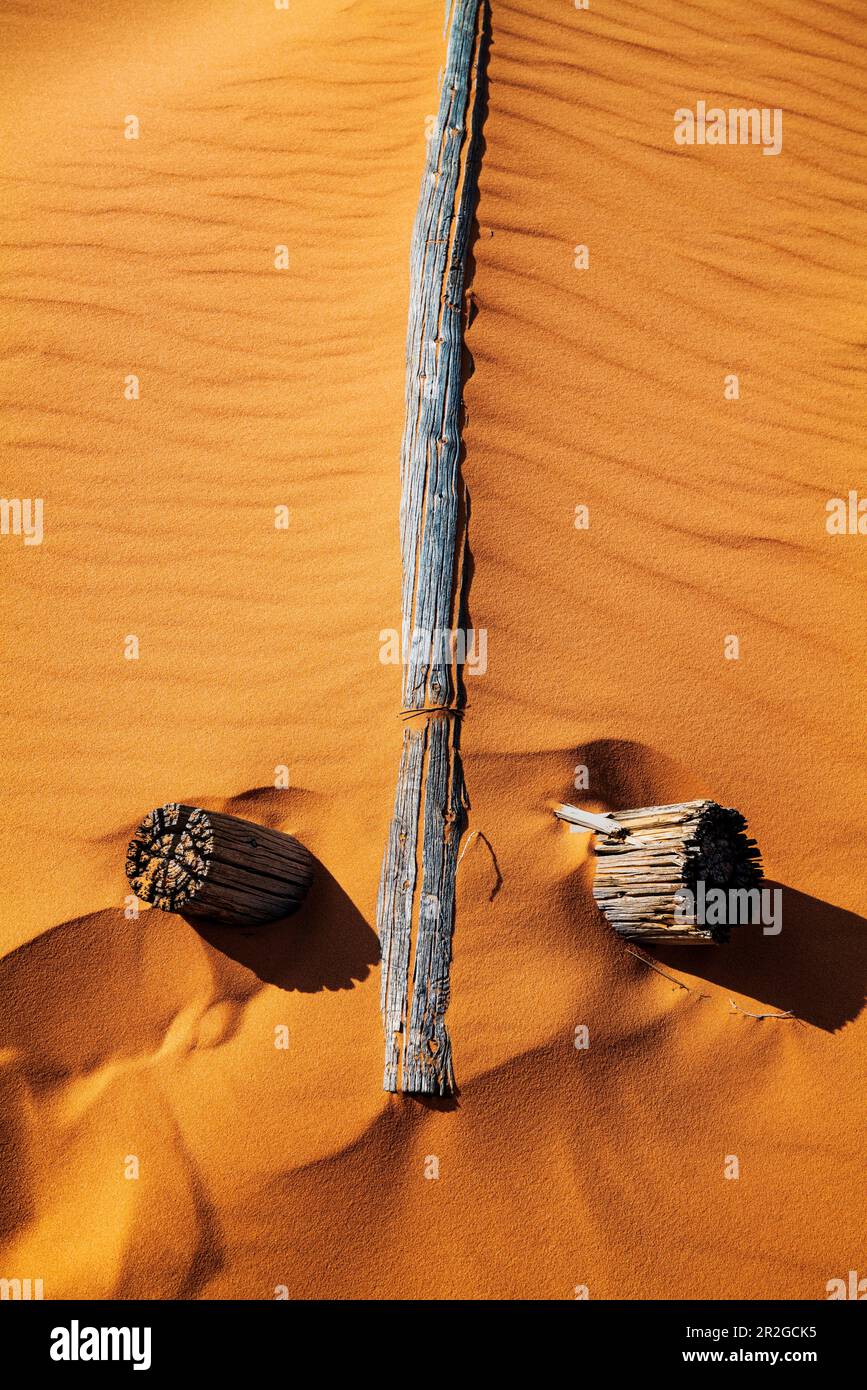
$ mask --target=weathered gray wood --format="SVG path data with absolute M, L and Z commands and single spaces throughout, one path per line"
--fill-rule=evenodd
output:
M 405 728 L 394 808 L 381 875 L 377 916 L 382 952 L 381 1003 L 385 1041 L 384 1090 L 398 1090 L 409 985 L 408 977 L 416 874 L 416 857 L 421 781 L 428 729 Z
M 233 926 L 276 920 L 295 911 L 303 900 L 312 879 L 312 860 L 307 850 L 293 837 L 222 813 L 209 812 L 174 802 L 148 812 L 128 847 L 126 865 L 128 879 L 137 897 L 157 908 Z
M 707 926 L 684 914 L 676 916 L 676 896 L 683 887 L 694 891 L 699 879 L 709 887 L 750 887 L 758 884 L 762 876 L 757 845 L 744 834 L 745 822 L 741 814 L 707 799 L 673 805 L 623 810 L 602 818 L 568 807 L 557 807 L 557 817 L 595 829 L 596 870 L 593 888 L 595 900 L 618 935 L 629 941 L 676 944 L 711 944 L 727 940 L 728 926 Z
M 554 807 L 554 814 L 560 819 L 586 830 L 608 834 L 617 833 L 620 829 L 620 835 L 624 833 L 611 816 L 588 812 L 582 809 L 563 804 Z
M 382 866 L 377 914 L 383 960 L 381 1003 L 385 1036 L 384 1089 L 447 1094 L 454 1086 L 451 1045 L 444 1019 L 448 1004 L 457 853 L 466 818 L 466 799 L 457 742 L 460 689 L 450 642 L 443 638 L 461 624 L 460 593 L 464 547 L 459 469 L 465 265 L 474 199 L 477 149 L 479 24 L 480 0 L 454 0 L 436 125 L 429 145 L 411 246 L 404 431 L 401 456 L 402 639 L 404 656 L 403 713 L 412 719 L 404 734 L 393 816 Z M 421 882 L 419 890 L 416 860 L 421 835 Z

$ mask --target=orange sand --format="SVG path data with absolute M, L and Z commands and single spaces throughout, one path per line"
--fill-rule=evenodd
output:
M 375 898 L 399 750 L 399 671 L 378 661 L 380 631 L 399 623 L 398 483 L 409 236 L 443 48 L 441 0 L 297 0 L 283 13 L 262 0 L 71 0 L 2 6 L 4 495 L 45 498 L 45 543 L 0 537 L 4 574 L 0 1194 L 0 1276 L 43 1277 L 46 1298 L 314 1296 L 536 1298 L 749 1297 L 817 1298 L 859 1261 L 864 979 L 864 539 L 825 534 L 825 500 L 865 486 L 858 387 L 863 324 L 864 33 L 856 4 L 633 3 L 495 0 L 475 264 L 465 475 L 472 495 L 472 623 L 489 631 L 489 672 L 470 681 L 463 745 L 476 839 L 461 864 L 451 1013 L 460 1095 L 452 1108 L 382 1094 Z M 727 949 L 655 953 L 688 993 L 623 951 L 591 904 L 586 839 L 555 824 L 548 806 L 571 795 L 575 765 L 588 764 L 597 809 L 709 795 L 743 809 L 786 900 L 780 938 L 747 929 Z M 155 912 L 125 919 L 124 845 L 143 812 L 169 798 L 226 810 L 297 833 L 325 866 L 302 917 L 280 929 L 230 941 Z M 674 147 L 672 111 L 698 101 L 784 108 L 784 150 Z M 756 1021 L 730 1009 L 795 1011 L 799 1021 Z M 723 400 L 725 373 L 740 373 L 741 400 Z M 725 635 L 740 636 L 741 660 L 723 660 Z M 141 400 L 123 399 L 127 374 L 140 375 Z M 572 267 L 577 243 L 590 246 L 590 270 Z M 128 113 L 141 118 L 140 140 L 122 138 Z M 122 658 L 127 634 L 140 637 L 140 660 Z M 279 503 L 292 512 L 288 533 L 272 527 Z M 289 766 L 291 789 L 273 790 L 278 764 Z M 272 268 L 277 244 L 289 246 L 290 269 Z M 573 526 L 579 503 L 590 506 L 590 531 Z M 590 1027 L 590 1051 L 572 1045 L 580 1023 Z

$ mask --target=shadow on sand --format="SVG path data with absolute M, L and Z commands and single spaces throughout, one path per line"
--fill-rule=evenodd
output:
M 379 940 L 343 888 L 320 861 L 314 858 L 313 884 L 307 897 L 296 914 L 261 926 L 234 929 L 189 918 L 190 924 L 210 946 L 247 968 L 261 981 L 285 990 L 309 993 L 350 989 L 365 979 L 379 959 Z
M 685 971 L 729 991 L 763 1001 L 772 1011 L 791 1011 L 798 1019 L 832 1033 L 857 1017 L 863 1007 L 867 985 L 867 921 L 856 914 L 767 879 L 763 887 L 781 890 L 781 932 L 767 937 L 758 924 L 734 928 L 730 942 L 722 948 L 645 946 L 653 958 L 671 969 Z M 579 749 L 579 760 L 590 769 L 594 803 L 603 802 L 612 810 L 666 804 L 714 794 L 712 789 L 671 760 L 640 743 L 623 740 L 597 740 Z

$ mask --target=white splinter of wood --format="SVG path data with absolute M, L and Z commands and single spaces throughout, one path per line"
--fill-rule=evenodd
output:
M 610 815 L 593 813 L 567 804 L 562 804 L 554 807 L 554 815 L 568 823 L 573 831 L 590 831 L 618 839 L 633 848 L 639 848 L 645 845 L 645 841 L 628 833 L 626 827 Z
M 465 537 L 460 519 L 459 467 L 464 280 L 475 183 L 476 127 L 478 112 L 479 0 L 454 0 L 436 125 L 429 145 L 411 246 L 405 420 L 401 459 L 402 638 L 404 659 L 403 712 L 412 716 L 404 734 L 393 814 L 382 866 L 377 913 L 382 952 L 381 1002 L 385 1037 L 384 1089 L 447 1095 L 454 1087 L 451 1044 L 443 1019 L 448 1005 L 457 853 L 468 807 L 455 735 L 461 688 L 454 669 L 454 623 L 462 620 L 460 597 Z
M 569 805 L 562 804 L 554 807 L 554 813 L 558 818 L 583 829 L 600 833 L 612 834 L 623 833 L 623 828 L 611 815 L 591 813 Z

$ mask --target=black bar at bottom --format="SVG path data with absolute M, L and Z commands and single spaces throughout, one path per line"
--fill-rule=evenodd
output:
M 250 1375 L 265 1366 L 309 1375 L 310 1354 L 323 1357 L 322 1368 L 333 1377 L 342 1359 L 357 1372 L 374 1352 L 374 1342 L 384 1336 L 393 1352 L 404 1342 L 418 1354 L 422 1330 L 445 1375 L 452 1354 L 466 1373 L 467 1363 L 453 1338 L 462 1320 L 460 1305 L 452 1305 L 433 1340 L 428 1329 L 438 1324 L 412 1317 L 412 1304 L 379 1305 L 356 1302 L 119 1302 L 5 1302 L 0 1308 L 4 1361 L 15 1363 L 19 1376 L 32 1370 L 62 1378 L 82 1373 L 92 1378 L 106 1368 L 113 1374 L 165 1375 L 166 1371 Z M 470 1333 L 488 1375 L 501 1355 L 512 1356 L 519 1339 L 524 1356 L 533 1352 L 525 1333 L 537 1336 L 543 1322 L 545 1339 L 563 1332 L 562 1352 L 577 1374 L 594 1364 L 610 1373 L 649 1368 L 762 1365 L 770 1369 L 799 1364 L 827 1374 L 855 1364 L 864 1340 L 864 1315 L 833 1300 L 812 1302 L 611 1302 L 577 1301 L 558 1304 L 522 1303 L 500 1330 L 503 1304 L 479 1304 L 460 1341 Z M 543 1360 L 549 1365 L 554 1346 L 546 1339 Z

